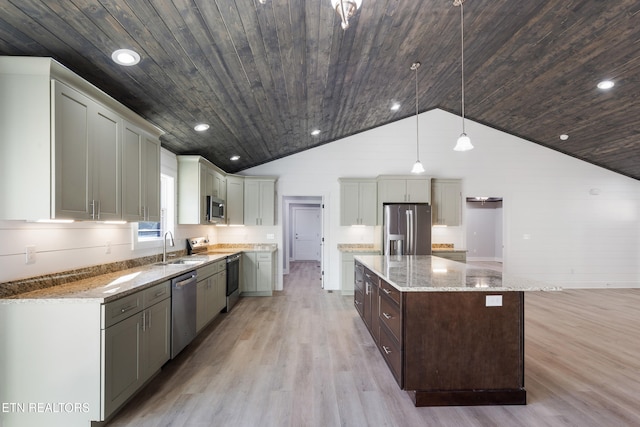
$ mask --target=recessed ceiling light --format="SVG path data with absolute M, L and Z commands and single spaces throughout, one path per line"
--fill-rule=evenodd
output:
M 597 87 L 600 89 L 605 90 L 613 88 L 615 84 L 613 81 L 609 80 L 603 80 L 597 84 Z
M 234 155 L 231 157 L 230 158 L 231 161 L 236 161 L 240 159 L 240 156 L 238 155 Z
M 209 125 L 207 124 L 202 123 L 200 124 L 196 124 L 198 125 L 194 126 L 194 130 L 201 132 L 205 131 L 209 129 Z
M 565 134 L 561 134 L 559 137 L 560 139 L 564 141 L 567 140 L 568 140 L 569 136 L 570 135 Z
M 394 103 L 391 107 L 390 109 L 393 111 L 396 111 L 400 109 L 400 104 L 398 103 Z
M 311 134 L 312 136 L 316 136 L 320 134 L 322 132 L 318 129 L 316 129 L 312 131 Z
M 120 65 L 127 66 L 132 66 L 138 64 L 140 61 L 140 55 L 136 52 L 132 50 L 128 49 L 118 49 L 112 53 L 111 57 L 113 61 Z

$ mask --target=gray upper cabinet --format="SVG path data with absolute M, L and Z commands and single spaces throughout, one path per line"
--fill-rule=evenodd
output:
M 226 195 L 226 223 L 229 225 L 244 225 L 244 178 L 240 176 L 228 175 L 226 177 L 226 188 L 227 186 Z
M 340 225 L 344 226 L 357 225 L 362 225 L 375 226 L 377 215 L 376 205 L 377 199 L 377 185 L 375 179 L 360 179 L 340 178 L 341 198 L 340 215 Z
M 455 179 L 434 179 L 432 182 L 432 225 L 449 226 L 460 226 L 462 213 L 462 189 L 461 180 Z
M 213 164 L 201 156 L 189 155 L 177 156 L 178 162 L 178 223 L 183 224 L 200 224 L 223 223 L 224 218 L 210 218 L 207 209 L 207 201 L 209 197 L 213 197 L 224 200 L 226 196 L 226 186 L 225 175 Z
M 78 220 L 123 220 L 123 174 L 122 170 L 124 123 L 129 121 L 144 130 L 149 138 L 156 141 L 162 132 L 116 101 L 50 58 L 16 57 L 0 57 L 0 133 L 2 141 L 0 145 L 0 168 L 3 172 L 3 178 L 0 182 L 0 219 L 11 220 L 65 219 Z M 159 154 L 151 160 L 146 159 L 148 170 L 159 176 Z M 25 174 L 25 162 L 30 166 Z
M 160 221 L 160 141 L 156 138 L 152 137 L 133 124 L 126 122 L 124 124 L 122 167 L 122 181 L 123 219 L 127 221 Z
M 275 223 L 275 185 L 276 179 L 264 177 L 259 178 L 249 177 L 245 177 L 244 186 L 244 225 L 250 225 L 273 226 Z

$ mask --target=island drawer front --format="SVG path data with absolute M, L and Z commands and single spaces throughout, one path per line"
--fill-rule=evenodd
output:
M 144 307 L 146 308 L 151 306 L 171 296 L 171 285 L 169 280 L 164 282 L 156 285 L 144 290 Z
M 402 325 L 399 307 L 391 300 L 382 295 L 379 299 L 380 306 L 379 309 L 379 317 L 381 321 L 389 330 L 393 335 L 397 342 L 400 343 Z
M 364 315 L 364 293 L 361 291 L 363 290 L 355 289 L 354 294 L 354 305 L 362 318 Z
M 402 374 L 402 353 L 396 341 L 391 335 L 385 327 L 381 327 L 380 330 L 379 342 L 380 350 L 395 379 L 401 388 L 403 387 Z
M 383 294 L 387 296 L 397 303 L 398 305 L 400 304 L 401 294 L 397 289 L 385 281 L 384 280 L 380 280 L 380 294 L 382 295 Z
M 364 271 L 364 278 L 365 284 L 369 284 L 372 286 L 378 287 L 379 285 L 380 280 L 378 276 L 367 268 L 365 268 Z M 366 288 L 366 293 L 367 293 L 370 291 Z
M 113 301 L 103 305 L 103 318 L 102 327 L 106 328 L 119 322 L 143 310 L 143 292 L 137 292 L 137 293 L 126 296 L 115 301 Z

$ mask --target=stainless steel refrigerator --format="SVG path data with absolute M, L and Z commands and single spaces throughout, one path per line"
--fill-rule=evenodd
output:
M 397 204 L 384 204 L 383 241 L 384 255 L 431 255 L 431 209 L 429 204 L 423 203 L 416 204 L 406 203 L 401 203 Z

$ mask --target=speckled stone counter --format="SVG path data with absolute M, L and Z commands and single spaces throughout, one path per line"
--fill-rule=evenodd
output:
M 89 303 L 105 303 L 144 289 L 205 265 L 225 258 L 240 251 L 229 250 L 225 252 L 187 257 L 194 264 L 151 264 L 92 277 L 59 285 L 11 296 L 0 300 L 0 304 L 11 304 L 31 302 L 50 302 L 55 301 Z
M 543 291 L 560 290 L 560 288 L 535 280 L 507 275 L 497 271 L 457 262 L 434 256 L 395 256 L 373 255 L 358 255 L 354 258 L 360 262 L 402 292 L 483 291 Z

